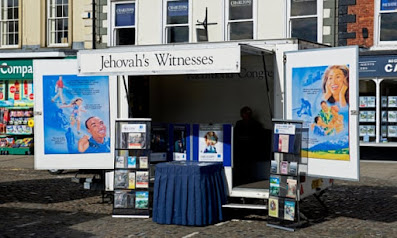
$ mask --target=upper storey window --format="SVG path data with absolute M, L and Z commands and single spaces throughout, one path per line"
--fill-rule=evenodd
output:
M 47 24 L 48 42 L 49 46 L 68 46 L 69 40 L 69 4 L 68 0 L 48 0 Z
M 1 0 L 0 4 L 1 8 L 0 19 L 1 17 L 1 23 L 0 27 L 1 35 L 1 39 L 0 41 L 1 47 L 14 47 L 18 46 L 19 40 L 19 0 Z

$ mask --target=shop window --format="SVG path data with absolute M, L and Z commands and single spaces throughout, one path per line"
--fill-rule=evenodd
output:
M 166 0 L 165 3 L 165 23 L 166 21 L 164 32 L 165 39 L 165 43 L 172 43 L 189 42 L 190 38 L 189 15 L 189 0 Z
M 124 2 L 114 2 L 112 6 L 113 11 L 112 26 L 112 45 L 135 45 L 137 36 L 136 31 L 136 2 L 128 2 L 122 1 Z
M 389 142 L 397 142 L 397 80 L 388 79 L 384 79 L 380 84 L 381 104 L 381 127 L 380 142 L 386 143 Z
M 376 21 L 377 31 L 376 29 L 377 35 L 377 39 L 378 44 L 395 44 L 397 40 L 397 25 L 395 24 L 397 21 L 397 0 L 376 0 L 376 13 L 377 17 L 375 18 L 377 22 Z
M 288 10 L 289 8 L 289 17 L 288 21 L 289 23 L 288 28 L 289 36 L 313 42 L 322 42 L 322 17 L 320 14 L 322 11 L 322 0 L 290 0 Z
M 48 46 L 68 46 L 69 40 L 69 4 L 68 0 L 48 0 L 47 11 L 47 28 Z
M 359 85 L 359 133 L 360 141 L 365 143 L 376 142 L 376 134 L 379 130 L 376 127 L 376 117 L 377 119 L 376 110 L 376 85 L 374 81 L 370 80 L 360 80 Z
M 18 46 L 19 40 L 19 0 L 3 0 L 0 1 L 1 11 L 0 15 L 1 23 L 0 27 L 1 35 L 1 47 L 14 47 Z
M 227 14 L 227 40 L 231 40 L 254 39 L 254 13 L 253 8 L 254 0 L 227 0 L 228 7 Z

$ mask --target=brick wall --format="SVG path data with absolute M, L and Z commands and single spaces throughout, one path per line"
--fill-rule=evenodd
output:
M 374 30 L 374 0 L 356 0 L 356 5 L 352 5 L 348 7 L 348 14 L 356 16 L 356 22 L 347 24 L 347 33 L 351 33 L 355 32 L 355 38 L 347 39 L 347 45 L 357 45 L 362 46 L 369 47 L 373 46 L 374 38 L 373 34 Z M 368 38 L 363 38 L 363 28 L 367 28 L 368 32 Z

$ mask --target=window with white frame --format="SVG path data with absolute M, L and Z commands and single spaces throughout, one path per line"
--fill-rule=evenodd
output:
M 378 22 L 377 26 L 377 42 L 381 44 L 384 43 L 389 43 L 396 44 L 397 38 L 397 0 L 377 0 L 376 2 L 377 6 L 375 7 L 377 10 L 377 18 Z
M 165 18 L 166 16 L 165 23 L 166 21 L 165 28 L 165 43 L 172 43 L 189 42 L 190 36 L 189 31 L 190 33 L 189 24 L 189 0 L 166 0 L 165 3 L 166 8 L 165 9 Z
M 254 17 L 253 6 L 254 0 L 227 0 L 228 7 L 227 18 L 227 27 L 228 37 L 227 35 L 228 40 L 254 39 Z
M 127 2 L 123 1 L 124 2 L 113 2 L 113 14 L 112 35 L 113 45 L 135 45 L 136 43 L 136 1 L 131 1 Z
M 67 46 L 69 42 L 69 4 L 68 0 L 48 0 L 47 5 L 48 10 L 47 15 L 47 27 L 48 45 Z
M 322 0 L 289 0 L 289 33 L 290 37 L 295 37 L 297 38 L 314 42 L 322 42 L 322 17 L 319 15 L 322 11 Z
M 0 28 L 1 34 L 1 47 L 14 47 L 18 45 L 19 41 L 19 0 L 1 0 L 0 4 L 1 10 L 0 16 L 1 22 Z

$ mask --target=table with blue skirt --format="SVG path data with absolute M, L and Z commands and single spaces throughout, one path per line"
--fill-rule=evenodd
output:
M 173 224 L 195 226 L 203 226 L 213 224 L 223 220 L 222 211 L 222 205 L 226 203 L 227 197 L 227 187 L 224 170 L 222 163 L 216 163 L 189 161 L 172 161 L 174 162 L 161 163 L 156 165 L 153 203 L 153 221 L 162 224 Z

